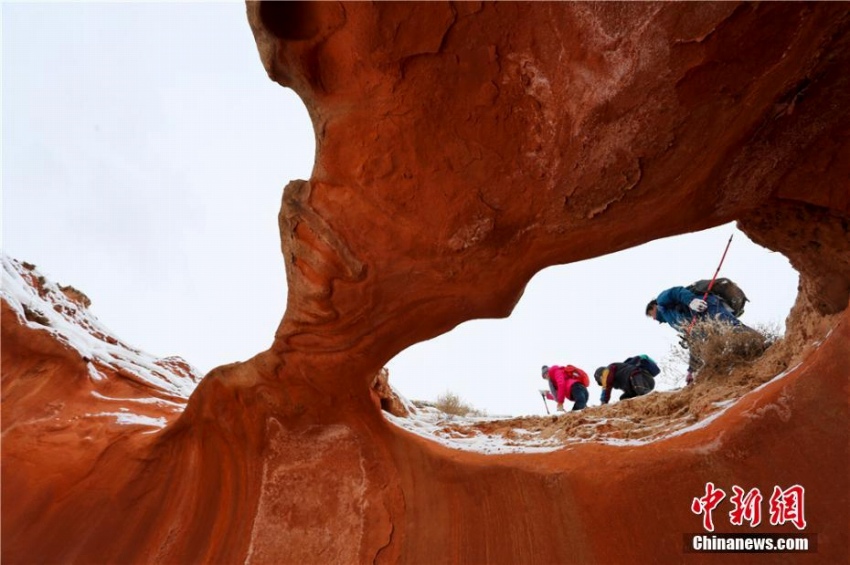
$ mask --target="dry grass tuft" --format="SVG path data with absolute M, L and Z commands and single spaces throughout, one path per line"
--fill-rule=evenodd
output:
M 729 326 L 722 323 L 709 321 L 698 324 L 694 327 L 692 336 L 704 336 L 703 339 L 691 339 L 689 348 L 679 345 L 671 346 L 670 353 L 659 363 L 663 371 L 658 380 L 667 384 L 664 388 L 676 388 L 684 386 L 689 357 L 692 352 L 703 363 L 699 371 L 701 375 L 719 376 L 732 373 L 737 369 L 754 364 L 771 346 L 782 341 L 782 333 L 778 324 L 758 324 L 753 328 L 743 328 L 739 330 L 730 330 Z
M 701 371 L 707 371 L 719 373 L 730 372 L 735 368 L 752 362 L 764 352 L 767 346 L 767 340 L 760 332 L 746 327 L 731 327 L 726 323 L 710 320 L 696 324 L 694 328 L 689 343 L 692 354 L 702 361 Z
M 449 415 L 460 416 L 486 416 L 486 413 L 475 409 L 455 394 L 449 391 L 447 391 L 439 396 L 434 404 L 434 407 Z

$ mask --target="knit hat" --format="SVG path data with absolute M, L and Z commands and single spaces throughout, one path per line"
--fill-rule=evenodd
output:
M 602 378 L 604 373 L 607 368 L 607 367 L 598 367 L 594 374 L 594 377 L 597 383 L 597 384 L 602 385 Z

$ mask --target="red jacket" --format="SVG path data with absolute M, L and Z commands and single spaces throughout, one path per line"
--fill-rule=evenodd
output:
M 563 403 L 565 399 L 574 400 L 571 396 L 571 390 L 574 383 L 578 382 L 586 387 L 589 386 L 589 377 L 584 371 L 571 365 L 565 366 L 551 366 L 548 370 L 548 378 L 556 386 L 557 394 L 554 398 L 551 393 L 547 393 L 546 397 L 551 400 L 556 400 L 559 404 Z

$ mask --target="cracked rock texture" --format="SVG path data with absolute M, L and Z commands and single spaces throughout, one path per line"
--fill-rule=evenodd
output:
M 61 359 L 48 374 L 31 368 L 43 356 L 9 340 L 22 322 L 3 313 L 3 562 L 250 563 L 668 563 L 713 561 L 710 555 L 683 554 L 683 533 L 701 531 L 690 504 L 709 481 L 724 487 L 806 486 L 807 532 L 819 534 L 817 555 L 782 555 L 786 561 L 848 562 L 850 342 L 847 307 L 850 290 L 850 12 L 844 3 L 336 3 L 248 3 L 247 11 L 262 63 L 271 79 L 299 93 L 316 126 L 317 154 L 312 178 L 290 182 L 281 198 L 280 231 L 289 288 L 288 305 L 271 348 L 248 361 L 214 369 L 200 383 L 182 414 L 157 434 L 116 435 L 92 464 L 72 457 L 53 461 L 49 469 L 28 465 L 22 455 L 26 438 L 10 431 L 7 373 L 29 381 L 47 401 L 54 381 L 65 376 Z M 538 269 L 621 250 L 654 239 L 733 221 L 760 244 L 785 254 L 801 274 L 800 296 L 789 320 L 789 340 L 799 344 L 803 365 L 754 393 L 700 430 L 636 448 L 586 444 L 550 454 L 491 456 L 455 452 L 391 427 L 384 421 L 370 388 L 375 374 L 399 351 L 475 317 L 507 316 Z M 62 434 L 43 426 L 33 450 L 64 441 Z M 11 499 L 9 485 L 33 485 Z M 755 531 L 794 531 L 764 523 Z

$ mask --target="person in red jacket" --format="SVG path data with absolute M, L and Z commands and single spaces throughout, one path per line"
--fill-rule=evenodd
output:
M 564 411 L 563 402 L 569 400 L 574 402 L 572 410 L 580 410 L 586 408 L 589 396 L 587 388 L 590 382 L 587 374 L 582 370 L 571 365 L 561 366 L 542 366 L 542 378 L 547 379 L 550 391 L 545 393 L 545 398 L 557 401 L 557 410 Z

